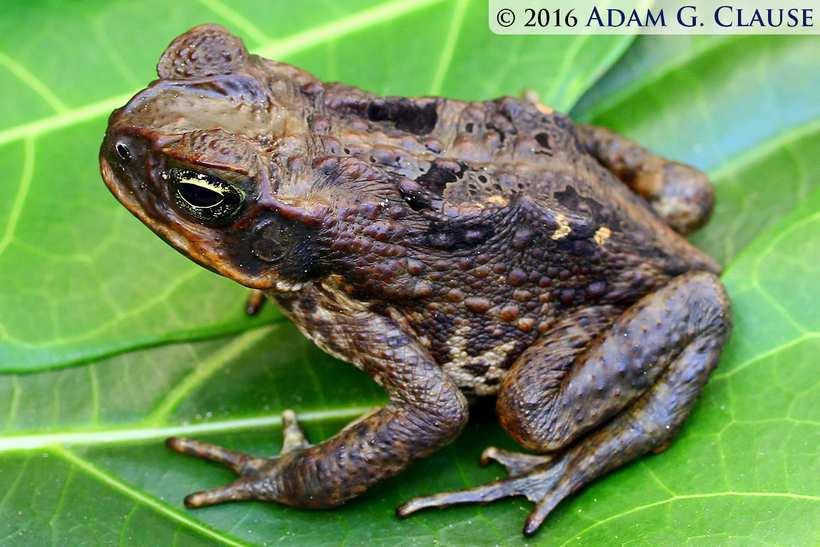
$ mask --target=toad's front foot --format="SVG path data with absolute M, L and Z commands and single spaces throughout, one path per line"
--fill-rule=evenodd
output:
M 507 478 L 464 490 L 447 492 L 414 498 L 399 507 L 395 513 L 402 519 L 421 509 L 431 507 L 445 507 L 453 505 L 472 503 L 484 503 L 507 497 L 524 496 L 537 505 L 527 518 L 523 531 L 525 535 L 532 536 L 549 513 L 568 495 L 578 488 L 578 473 L 583 473 L 581 469 L 574 470 L 569 468 L 570 459 L 564 455 L 535 455 L 512 452 L 489 446 L 483 453 L 480 461 L 481 465 L 488 465 L 493 459 L 505 466 L 510 474 Z
M 185 498 L 185 505 L 192 508 L 202 507 L 225 502 L 256 499 L 287 503 L 287 500 L 280 499 L 278 493 L 280 489 L 278 472 L 296 452 L 309 446 L 293 411 L 285 410 L 282 416 L 284 442 L 282 450 L 278 456 L 267 458 L 256 457 L 221 447 L 210 443 L 179 437 L 169 438 L 165 444 L 175 451 L 222 464 L 240 475 L 240 478 L 222 487 L 192 493 Z

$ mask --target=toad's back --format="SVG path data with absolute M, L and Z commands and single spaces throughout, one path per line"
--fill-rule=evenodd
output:
M 438 98 L 381 98 L 344 85 L 313 83 L 307 88 L 314 100 L 293 106 L 314 129 L 312 147 L 318 156 L 346 154 L 396 174 L 391 184 L 404 199 L 375 224 L 346 226 L 335 235 L 334 274 L 325 285 L 401 318 L 464 391 L 480 394 L 495 394 L 505 372 L 520 354 L 564 316 L 583 308 L 614 319 L 626 307 L 688 269 L 718 271 L 717 265 L 662 222 L 646 203 L 597 162 L 582 145 L 570 119 L 543 106 L 506 98 L 491 102 L 469 103 Z M 272 74 L 293 68 L 268 61 Z M 360 208 L 358 192 L 348 207 Z

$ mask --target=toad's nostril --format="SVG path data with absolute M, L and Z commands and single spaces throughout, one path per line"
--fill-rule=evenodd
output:
M 131 160 L 131 154 L 129 148 L 123 143 L 116 143 L 115 149 L 120 158 L 124 160 Z

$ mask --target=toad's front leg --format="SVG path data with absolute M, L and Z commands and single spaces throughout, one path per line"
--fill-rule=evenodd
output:
M 225 486 L 192 494 L 185 499 L 188 506 L 197 507 L 229 501 L 250 500 L 272 501 L 296 507 L 317 509 L 333 507 L 364 492 L 368 487 L 401 471 L 411 463 L 448 444 L 458 436 L 467 420 L 468 410 L 465 398 L 453 383 L 441 370 L 424 347 L 391 319 L 362 309 L 352 311 L 330 305 L 324 306 L 311 299 L 305 309 L 302 301 L 280 302 L 301 327 L 325 349 L 336 355 L 347 359 L 368 372 L 390 397 L 389 402 L 376 412 L 351 424 L 331 438 L 316 445 L 308 445 L 299 431 L 292 414 L 285 414 L 285 443 L 281 454 L 268 458 L 255 457 L 197 441 L 179 438 L 169 439 L 168 445 L 175 450 L 226 465 L 239 474 L 240 478 Z

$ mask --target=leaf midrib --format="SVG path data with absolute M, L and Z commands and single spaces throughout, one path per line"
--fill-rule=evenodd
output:
M 64 445 L 73 446 L 82 446 L 119 444 L 160 439 L 175 436 L 202 435 L 253 429 L 281 427 L 281 415 L 258 417 L 247 417 L 230 420 L 218 420 L 193 424 L 153 426 L 141 421 L 132 423 L 127 427 L 107 427 L 91 429 L 84 431 L 56 430 L 38 434 L 3 435 L 0 439 L 0 453 Z M 355 419 L 373 408 L 369 407 L 343 407 L 318 411 L 299 412 L 299 421 L 304 423 Z

